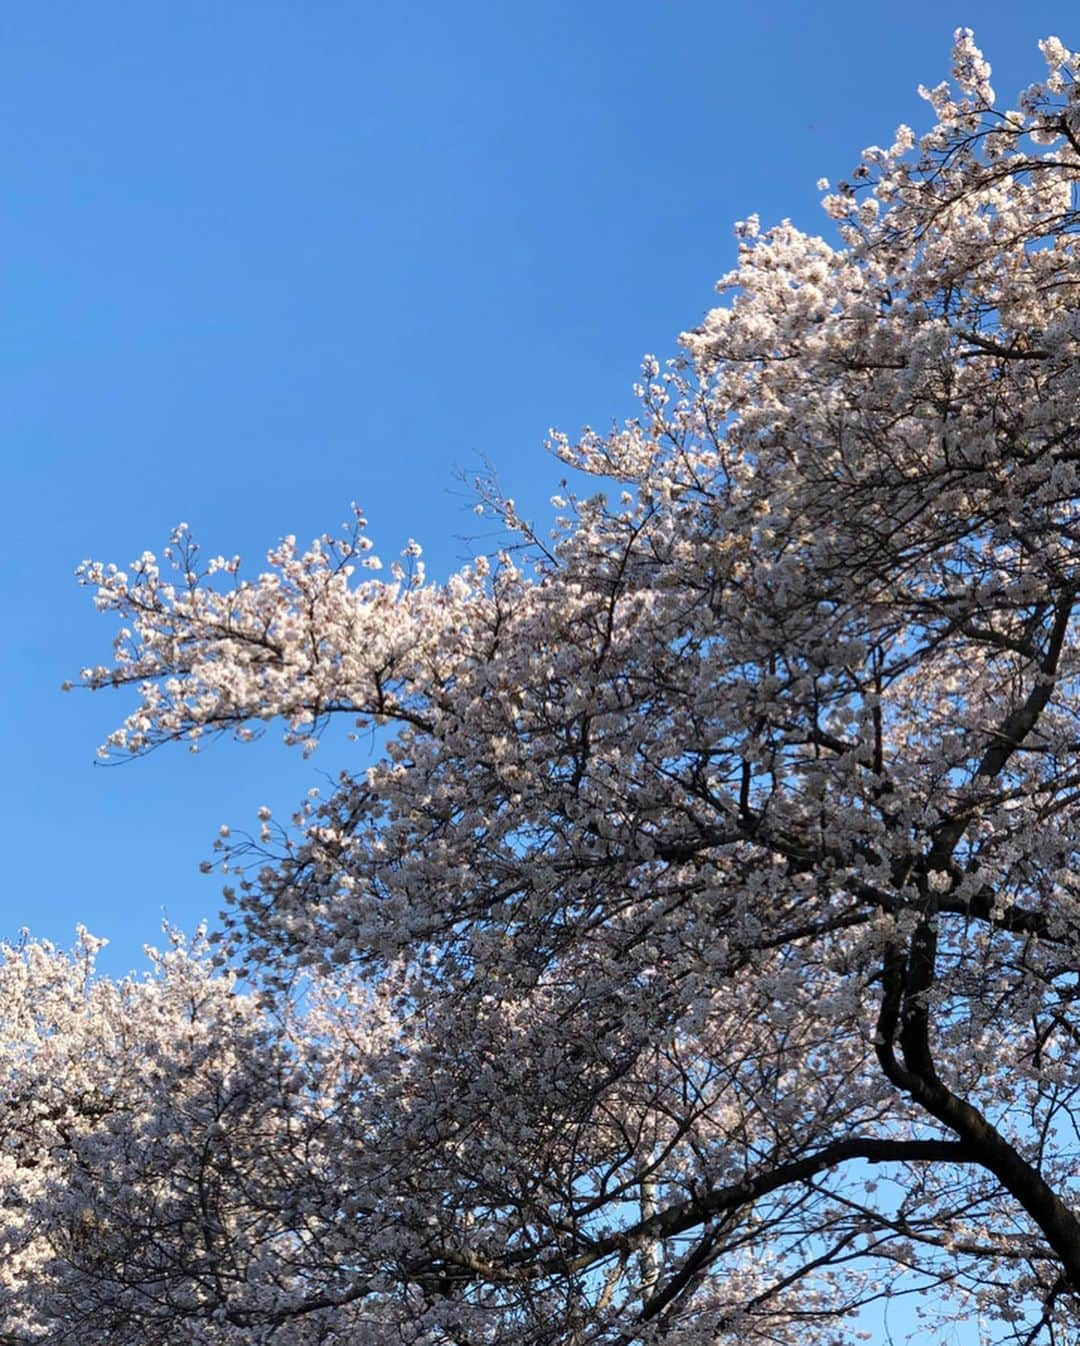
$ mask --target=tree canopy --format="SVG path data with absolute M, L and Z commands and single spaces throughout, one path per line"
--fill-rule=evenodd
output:
M 1000 109 L 970 31 L 957 32 L 952 82 L 926 91 L 937 125 L 866 151 L 850 182 L 823 188 L 831 240 L 747 220 L 719 302 L 670 361 L 644 360 L 637 416 L 609 432 L 551 439 L 565 470 L 553 533 L 528 523 L 492 481 L 479 483 L 481 509 L 506 529 L 506 547 L 434 584 L 411 543 L 385 579 L 359 512 L 344 536 L 279 544 L 255 580 L 223 556 L 203 563 L 187 529 L 126 569 L 85 562 L 80 577 L 122 624 L 111 665 L 84 670 L 86 685 L 134 687 L 139 702 L 103 751 L 125 755 L 284 722 L 287 741 L 309 751 L 338 716 L 380 748 L 280 827 L 273 817 L 218 842 L 232 888 L 223 931 L 170 945 L 144 981 L 95 979 L 90 935 L 69 955 L 29 940 L 0 961 L 2 1065 L 0 1342 L 476 1346 L 683 1346 L 845 1341 L 859 1306 L 901 1292 L 1027 1346 L 1072 1340 L 1079 1326 L 1080 655 L 1074 611 L 1080 591 L 1080 56 L 1044 40 L 1047 76 Z

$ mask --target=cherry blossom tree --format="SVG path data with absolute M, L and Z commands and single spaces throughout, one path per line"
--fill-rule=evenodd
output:
M 0 1342 L 390 1343 L 636 1346 L 842 1341 L 859 1307 L 899 1293 L 1026 1346 L 1074 1340 L 1080 1327 L 1080 1023 L 1080 654 L 1074 610 L 1080 590 L 1080 59 L 1053 37 L 1040 44 L 1049 73 L 1001 110 L 970 32 L 959 31 L 951 83 L 926 91 L 937 125 L 919 140 L 904 126 L 824 199 L 833 241 L 747 220 L 719 302 L 669 363 L 645 359 L 638 416 L 609 433 L 552 438 L 565 481 L 552 534 L 531 526 L 488 480 L 479 507 L 506 528 L 506 548 L 434 584 L 413 543 L 384 579 L 359 513 L 342 537 L 279 544 L 257 580 L 224 557 L 203 564 L 187 530 L 125 570 L 86 562 L 81 577 L 122 623 L 112 664 L 84 671 L 90 687 L 133 686 L 139 704 L 103 750 L 121 755 L 284 723 L 286 740 L 310 752 L 335 718 L 384 747 L 282 826 L 264 812 L 253 834 L 218 840 L 231 903 L 216 944 L 173 945 L 142 983 L 94 980 L 89 936 L 71 956 L 31 943 L 3 954 L 5 1265 L 0 1273 Z

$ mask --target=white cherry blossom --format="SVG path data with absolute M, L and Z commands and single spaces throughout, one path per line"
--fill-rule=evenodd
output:
M 905 1290 L 1026 1346 L 1075 1339 L 1080 1323 L 1077 969 L 1080 964 L 1080 420 L 1079 59 L 1054 37 L 1041 44 L 1049 75 L 1001 109 L 970 31 L 958 31 L 952 82 L 925 91 L 937 123 L 919 139 L 905 126 L 825 196 L 828 238 L 746 220 L 716 307 L 684 337 L 678 358 L 643 362 L 637 415 L 609 434 L 551 435 L 564 468 L 553 535 L 532 527 L 492 481 L 479 483 L 479 512 L 503 520 L 506 547 L 438 583 L 426 578 L 413 540 L 379 579 L 363 516 L 304 550 L 287 537 L 255 579 L 223 556 L 204 564 L 184 525 L 160 562 L 146 552 L 126 570 L 86 561 L 80 574 L 121 627 L 112 664 L 84 671 L 85 684 L 133 688 L 138 702 L 104 750 L 124 754 L 283 724 L 286 741 L 309 752 L 333 716 L 380 729 L 381 756 L 347 763 L 334 790 L 304 799 L 288 829 L 261 810 L 251 838 L 232 820 L 216 844 L 233 886 L 217 971 L 202 943 L 157 954 L 149 981 L 97 981 L 87 936 L 71 956 L 30 942 L 0 962 L 3 1059 L 1 1343 L 373 1343 L 612 1346 L 840 1342 L 860 1305 Z

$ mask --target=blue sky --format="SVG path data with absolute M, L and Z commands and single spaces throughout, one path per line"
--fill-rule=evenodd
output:
M 3 790 L 9 854 L 0 935 L 22 927 L 66 943 L 77 920 L 112 940 L 103 962 L 113 972 L 136 965 L 165 913 L 187 928 L 218 909 L 218 882 L 197 873 L 221 821 L 246 826 L 261 803 L 285 810 L 335 757 L 305 763 L 271 739 L 247 748 L 220 744 L 195 759 L 178 750 L 123 767 L 96 768 L 93 749 L 129 706 L 120 696 L 61 695 L 60 682 L 107 654 L 112 632 L 71 578 L 83 556 L 126 562 L 186 519 L 209 551 L 242 552 L 254 568 L 282 532 L 309 537 L 337 524 L 356 498 L 384 555 L 417 536 L 436 576 L 468 552 L 473 520 L 454 473 L 491 459 L 510 493 L 541 518 L 558 473 L 541 449 L 546 430 L 625 416 L 642 352 L 665 354 L 711 303 L 713 281 L 733 263 L 732 222 L 751 213 L 819 228 L 816 178 L 844 176 L 864 144 L 888 141 L 896 123 L 927 124 L 915 86 L 945 76 L 953 27 L 974 26 L 1005 95 L 1042 73 L 1036 38 L 1055 32 L 1075 45 L 1067 4 L 910 1 L 904 5 L 533 0 L 370 3 L 14 3 L 0 14 L 0 141 L 2 145 L 2 430 Z
M 127 708 L 121 696 L 60 695 L 60 682 L 107 654 L 112 631 L 71 577 L 85 555 L 125 563 L 186 519 L 209 551 L 241 552 L 254 567 L 281 533 L 310 537 L 339 522 L 358 499 L 385 554 L 417 536 L 436 575 L 468 552 L 472 518 L 454 475 L 490 458 L 510 492 L 541 518 L 558 473 L 541 448 L 547 428 L 602 424 L 631 410 L 630 386 L 644 351 L 671 352 L 677 332 L 698 322 L 735 253 L 731 222 L 750 213 L 818 228 L 816 178 L 847 173 L 864 143 L 887 141 L 897 122 L 926 123 L 914 86 L 946 74 L 952 28 L 972 24 L 1009 92 L 1042 71 L 1035 39 L 1060 28 L 1065 6 L 915 3 L 882 11 L 862 4 L 480 2 L 125 5 L 7 4 L 0 20 L 0 127 L 4 172 L 0 419 L 3 446 L 4 784 L 10 853 L 0 935 L 21 927 L 64 941 L 78 920 L 110 938 L 109 969 L 131 967 L 166 913 L 185 927 L 218 910 L 217 882 L 196 872 L 221 821 L 244 826 L 261 803 L 288 808 L 318 769 L 334 773 L 338 759 L 304 763 L 272 741 L 244 749 L 223 743 L 195 759 L 178 750 L 122 767 L 96 768 L 93 749 Z

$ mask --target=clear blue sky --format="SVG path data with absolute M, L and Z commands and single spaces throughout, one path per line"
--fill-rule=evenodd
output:
M 217 882 L 196 872 L 221 821 L 245 826 L 260 803 L 289 807 L 316 769 L 336 771 L 337 759 L 305 764 L 273 741 L 248 749 L 222 744 L 193 759 L 180 750 L 114 769 L 94 767 L 94 748 L 126 709 L 121 696 L 60 695 L 60 682 L 107 655 L 112 629 L 73 582 L 72 569 L 85 555 L 125 563 L 186 519 L 211 551 L 242 552 L 255 567 L 282 532 L 309 537 L 339 523 L 353 498 L 365 507 L 384 553 L 419 537 L 435 574 L 455 563 L 473 522 L 453 475 L 491 458 L 512 493 L 541 515 L 557 474 L 541 447 L 548 425 L 604 424 L 631 411 L 629 388 L 645 350 L 664 355 L 711 303 L 713 282 L 733 261 L 732 221 L 753 212 L 818 228 L 816 178 L 846 174 L 863 144 L 887 141 L 898 121 L 926 122 L 915 86 L 946 74 L 952 28 L 973 25 L 995 68 L 995 83 L 1010 92 L 1042 71 L 1035 39 L 1061 29 L 1067 5 L 913 3 L 881 9 L 861 3 L 640 3 L 636 0 L 417 0 L 413 3 L 80 3 L 7 3 L 0 18 L 2 436 L 3 780 L 9 856 L 0 935 L 21 927 L 64 941 L 78 920 L 113 940 L 105 964 L 126 969 L 158 933 L 162 911 L 186 927 L 218 909 Z
M 189 0 L 184 5 L 8 1 L 0 18 L 2 436 L 3 786 L 8 858 L 0 935 L 23 926 L 66 943 L 77 920 L 112 940 L 104 965 L 124 971 L 158 935 L 162 911 L 187 928 L 218 909 L 217 881 L 197 874 L 220 821 L 246 826 L 261 803 L 285 809 L 332 759 L 305 764 L 272 741 L 246 749 L 222 743 L 195 759 L 178 750 L 124 768 L 95 768 L 93 749 L 126 710 L 120 696 L 61 695 L 60 682 L 106 655 L 112 631 L 74 584 L 71 570 L 84 555 L 125 562 L 187 519 L 210 550 L 241 551 L 255 567 L 280 533 L 311 536 L 337 523 L 354 497 L 365 507 L 384 554 L 417 536 L 436 575 L 456 561 L 472 522 L 453 475 L 491 458 L 513 495 L 541 514 L 557 473 L 540 448 L 546 431 L 626 415 L 641 353 L 666 354 L 711 303 L 713 281 L 734 259 L 731 222 L 752 212 L 819 228 L 815 179 L 845 175 L 864 143 L 887 142 L 896 123 L 927 124 L 915 86 L 945 76 L 953 27 L 973 25 L 1005 94 L 1042 73 L 1035 40 L 1051 32 L 1080 43 L 1067 4 L 933 1 L 735 4 L 714 0 L 413 0 L 412 4 Z

